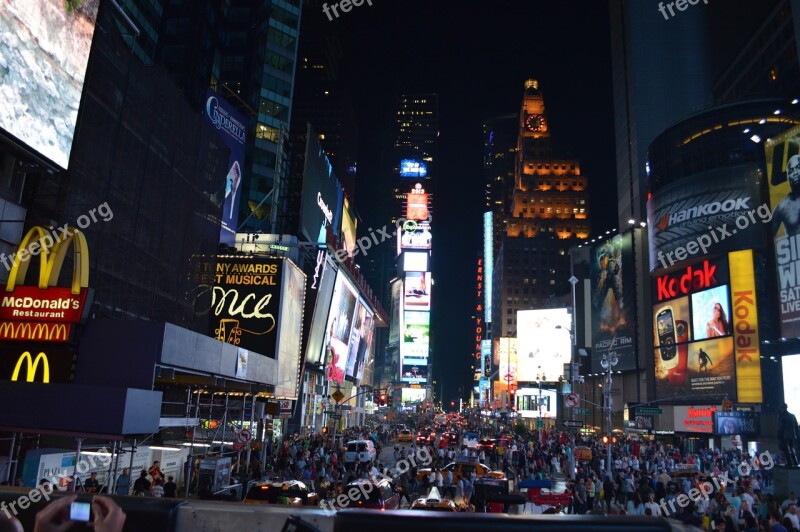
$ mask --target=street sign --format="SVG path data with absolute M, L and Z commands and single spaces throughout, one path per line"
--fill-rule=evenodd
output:
M 575 428 L 579 428 L 583 427 L 584 423 L 583 421 L 577 420 L 564 420 L 563 422 L 563 426 L 568 427 Z
M 640 415 L 658 415 L 663 414 L 663 410 L 661 408 L 653 407 L 636 407 L 636 413 Z
M 339 408 L 342 411 L 350 411 L 352 410 L 352 406 L 350 405 L 344 404 L 346 405 L 340 405 Z
M 578 394 L 574 393 L 570 393 L 565 396 L 565 402 L 568 407 L 574 408 L 580 406 L 580 398 Z
M 238 442 L 234 442 L 232 446 L 234 451 L 240 451 L 244 449 L 245 448 L 245 444 L 243 442 L 237 441 Z
M 247 429 L 243 429 L 238 433 L 237 438 L 237 440 L 242 443 L 246 443 L 252 439 L 252 433 Z
M 589 409 L 587 408 L 574 408 L 573 407 L 572 412 L 577 415 L 584 415 L 589 413 Z
M 337 403 L 341 401 L 345 397 L 343 393 L 339 390 L 337 389 L 332 395 L 331 393 L 331 398 L 335 400 Z
M 541 428 L 545 425 L 544 424 L 543 420 L 537 420 L 536 422 L 536 426 L 537 428 Z

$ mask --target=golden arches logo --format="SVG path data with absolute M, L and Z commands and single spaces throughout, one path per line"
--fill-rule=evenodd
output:
M 36 371 L 40 362 L 43 364 L 43 374 L 42 383 L 49 383 L 50 378 L 49 369 L 49 365 L 47 357 L 45 353 L 41 351 L 33 360 L 30 351 L 25 351 L 18 360 L 13 371 L 11 379 L 13 381 L 18 381 L 19 375 L 23 362 L 27 364 L 26 369 L 27 369 L 25 381 L 28 382 L 34 382 Z
M 82 288 L 88 288 L 89 266 L 89 255 L 87 242 L 84 234 L 79 230 L 73 227 L 67 226 L 60 228 L 61 235 L 54 235 L 48 230 L 41 226 L 34 226 L 24 236 L 19 246 L 19 251 L 15 256 L 6 286 L 6 292 L 13 292 L 19 277 L 24 281 L 26 276 L 30 260 L 22 260 L 21 252 L 26 249 L 32 256 L 39 255 L 40 261 L 40 271 L 37 285 L 41 289 L 56 286 L 60 272 L 68 250 L 72 246 L 73 254 L 73 271 L 71 287 L 72 294 L 79 294 Z
M 17 322 L 2 322 L 0 325 L 0 339 L 19 340 L 60 341 L 68 341 L 69 329 L 66 323 L 45 323 Z

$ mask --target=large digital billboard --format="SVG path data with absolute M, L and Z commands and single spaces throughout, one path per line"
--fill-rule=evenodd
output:
M 493 215 L 492 211 L 484 212 L 483 219 L 483 235 L 485 275 L 484 306 L 484 320 L 487 324 L 492 322 L 492 305 L 493 283 L 493 267 L 494 263 L 493 246 Z
M 494 352 L 495 363 L 498 367 L 498 376 L 496 384 L 500 384 L 505 387 L 516 385 L 517 381 L 517 358 L 518 354 L 517 345 L 517 338 L 507 337 L 494 338 L 494 344 L 493 348 Z
M 301 198 L 301 231 L 307 240 L 314 243 L 326 243 L 328 236 L 339 236 L 342 207 L 340 203 L 341 187 L 325 151 L 319 142 L 317 133 L 309 123 L 307 134 Z
M 296 399 L 298 394 L 301 341 L 303 330 L 303 312 L 305 301 L 306 275 L 293 263 L 288 259 L 283 261 L 283 277 L 279 323 L 279 334 L 277 362 L 278 366 L 275 388 L 275 398 Z
M 401 353 L 405 362 L 407 358 L 428 358 L 430 339 L 430 313 L 417 311 L 405 311 L 403 323 L 404 329 Z
M 425 384 L 428 379 L 428 368 L 427 363 L 424 364 L 404 363 L 403 364 L 401 380 L 405 383 L 418 384 Z
M 403 159 L 400 163 L 400 177 L 409 178 L 423 178 L 427 176 L 427 164 L 423 161 L 412 159 Z
M 209 334 L 221 341 L 229 343 L 270 358 L 275 358 L 282 282 L 282 259 L 245 257 L 217 257 L 216 278 L 212 291 L 211 318 L 209 322 Z
M 800 381 L 797 377 L 800 373 L 800 354 L 784 355 L 780 360 L 782 366 L 781 371 L 783 382 L 783 393 L 784 401 L 788 407 L 788 411 L 800 416 Z
M 374 314 L 366 305 L 363 300 L 359 300 L 356 313 L 355 314 L 356 320 L 352 329 L 346 369 L 346 376 L 360 379 L 359 375 L 363 373 L 364 366 L 370 345 L 374 323 Z
M 636 361 L 634 340 L 635 322 L 635 283 L 632 244 L 632 232 L 622 235 L 618 235 L 609 240 L 592 247 L 590 254 L 590 277 L 592 300 L 592 368 L 599 368 L 603 356 L 615 351 L 619 361 L 616 370 L 636 370 Z
M 340 384 L 344 381 L 349 353 L 349 345 L 351 337 L 358 299 L 356 289 L 341 271 L 337 276 L 323 345 L 325 350 L 326 370 L 326 377 L 333 382 Z
M 654 278 L 653 288 L 653 312 L 656 394 L 660 398 L 683 398 L 713 394 L 725 395 L 740 402 L 761 402 L 761 381 L 757 315 L 751 251 L 740 251 L 690 265 L 673 273 Z
M 428 194 L 421 188 L 421 184 L 417 183 L 414 190 L 406 195 L 407 201 L 406 220 L 422 221 L 429 219 L 428 200 Z
M 228 171 L 225 179 L 224 196 L 222 203 L 222 210 L 220 234 L 220 243 L 234 245 L 238 225 L 240 200 L 244 192 L 242 171 L 244 163 L 246 135 L 245 120 L 238 110 L 212 90 L 207 89 L 203 116 L 210 127 L 218 132 L 219 137 L 229 150 L 229 156 L 227 165 Z
M 3 37 L 0 49 L 0 109 L 0 128 L 62 168 L 67 168 L 80 104 L 88 59 L 95 27 L 99 2 L 79 2 L 76 8 L 61 0 L 5 0 L 0 9 L 0 33 Z
M 431 234 L 430 223 L 427 221 L 403 220 L 403 223 L 398 227 L 399 231 L 397 254 L 399 255 L 403 249 L 414 249 L 427 250 L 431 249 Z
M 775 248 L 779 299 L 779 312 L 781 327 L 781 336 L 787 338 L 800 337 L 800 224 L 797 220 L 797 213 L 800 208 L 800 126 L 791 129 L 765 143 L 767 176 L 772 213 L 771 230 Z
M 403 297 L 403 283 L 402 279 L 395 279 L 391 284 L 391 294 L 392 300 L 391 315 L 389 327 L 389 333 L 388 344 L 399 344 L 401 325 L 401 305 Z
M 349 200 L 345 197 L 343 201 L 341 221 L 341 234 L 344 245 L 350 257 L 354 255 L 356 249 L 357 227 L 357 221 L 356 214 Z
M 409 272 L 405 274 L 404 293 L 404 308 L 407 310 L 423 310 L 428 311 L 431 307 L 430 284 L 431 280 L 429 272 Z
M 417 403 L 425 401 L 426 397 L 426 388 L 413 388 L 403 387 L 402 392 L 401 398 L 403 403 Z
M 564 373 L 564 365 L 571 362 L 572 341 L 570 337 L 571 317 L 567 308 L 557 308 L 553 309 L 517 311 L 517 378 L 519 382 L 535 382 L 539 380 L 551 382 L 557 381 Z
M 429 256 L 427 252 L 407 252 L 409 251 L 403 253 L 403 272 L 425 272 L 429 271 L 429 267 L 428 260 Z
M 552 419 L 557 416 L 557 394 L 555 390 L 534 388 L 519 388 L 515 395 L 515 400 L 517 411 L 520 417 L 527 418 L 533 418 Z
M 324 363 L 322 342 L 325 336 L 337 272 L 327 257 L 327 253 L 323 251 L 325 255 L 322 270 L 317 280 L 316 301 L 313 308 L 313 315 L 306 345 L 306 363 L 311 365 L 322 366 Z
M 760 171 L 754 166 L 748 165 L 743 167 L 709 171 L 691 178 L 676 181 L 655 192 L 647 203 L 650 256 L 650 272 L 669 268 L 676 263 L 702 256 L 738 249 L 756 247 L 760 245 L 763 232 L 763 222 L 767 221 L 769 213 L 766 207 L 760 209 L 761 198 L 758 187 L 761 177 Z

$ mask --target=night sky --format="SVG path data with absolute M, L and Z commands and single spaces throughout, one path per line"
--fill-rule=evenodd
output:
M 432 205 L 434 213 L 432 351 L 435 379 L 443 379 L 445 402 L 467 397 L 472 384 L 471 365 L 476 260 L 482 249 L 483 173 L 482 121 L 488 117 L 519 112 L 525 79 L 537 78 L 543 93 L 554 145 L 569 149 L 581 162 L 583 173 L 589 177 L 594 233 L 615 228 L 617 213 L 607 3 L 557 0 L 499 0 L 491 2 L 457 2 L 450 0 L 373 0 L 372 8 L 365 3 L 329 23 L 342 37 L 344 53 L 342 71 L 350 86 L 359 123 L 359 156 L 355 200 L 362 222 L 359 229 L 386 225 L 392 163 L 391 154 L 397 96 L 402 93 L 437 93 L 439 97 L 440 139 L 436 193 Z

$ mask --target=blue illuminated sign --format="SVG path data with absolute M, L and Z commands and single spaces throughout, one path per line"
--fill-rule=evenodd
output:
M 418 178 L 427 177 L 427 164 L 421 161 L 410 159 L 405 159 L 400 161 L 400 177 Z

